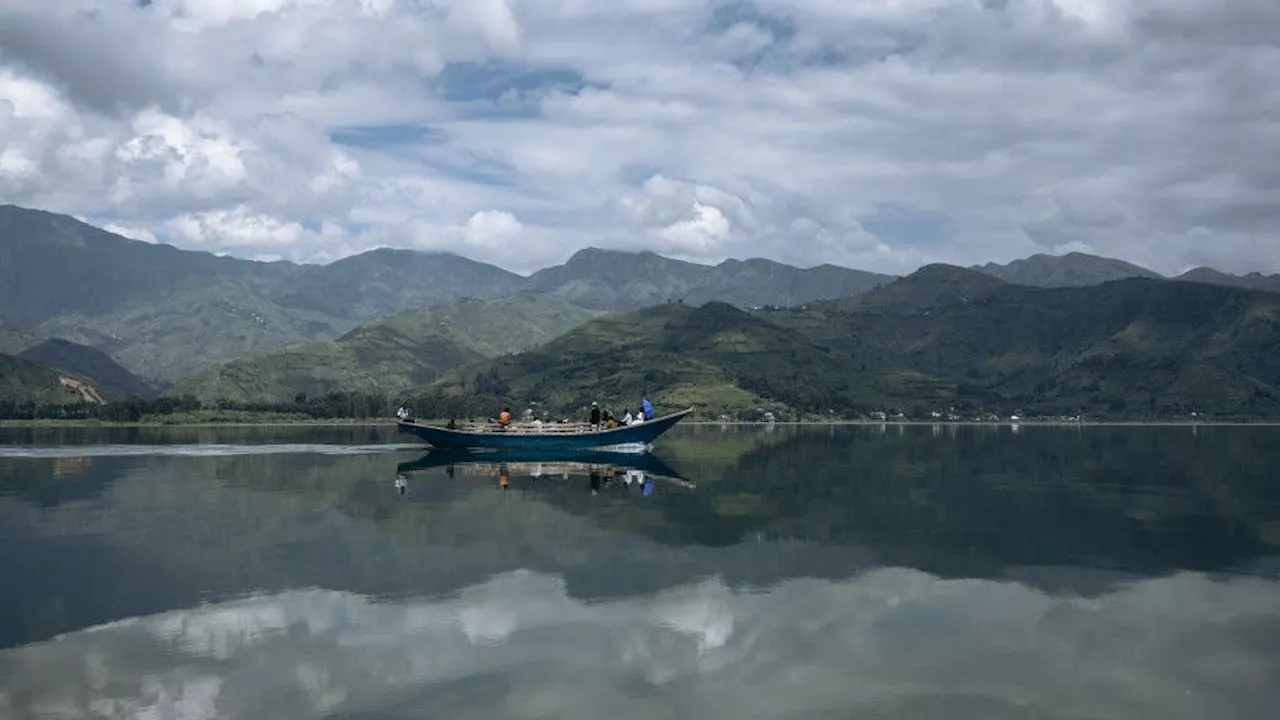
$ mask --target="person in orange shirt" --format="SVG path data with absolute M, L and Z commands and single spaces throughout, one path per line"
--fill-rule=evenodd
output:
M 511 419 L 511 413 L 508 407 L 504 407 L 498 418 L 498 424 L 504 429 L 510 425 Z

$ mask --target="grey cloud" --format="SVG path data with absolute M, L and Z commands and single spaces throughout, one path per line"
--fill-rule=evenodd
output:
M 34 0 L 17 0 L 25 32 L 22 71 L 57 78 L 73 108 L 133 107 L 157 102 L 180 120 L 221 122 L 223 139 L 244 146 L 245 178 L 220 187 L 202 172 L 166 182 L 161 162 L 120 163 L 114 149 L 135 139 L 134 109 L 115 122 L 70 114 L 41 130 L 20 117 L 0 131 L 44 164 L 39 178 L 0 174 L 11 199 L 63 210 L 96 207 L 124 182 L 132 189 L 120 209 L 155 232 L 179 213 L 227 212 L 239 206 L 287 222 L 348 222 L 344 236 L 311 239 L 293 249 L 302 258 L 392 241 L 454 249 L 525 269 L 588 244 L 676 249 L 655 218 L 638 222 L 619 200 L 635 194 L 635 167 L 738 197 L 738 209 L 712 203 L 727 221 L 704 217 L 713 233 L 684 248 L 704 260 L 760 255 L 811 265 L 829 260 L 899 273 L 920 262 L 1005 260 L 1050 247 L 1078 246 L 1175 271 L 1207 251 L 1222 269 L 1280 270 L 1272 229 L 1280 182 L 1266 149 L 1280 143 L 1280 59 L 1268 39 L 1280 31 L 1276 7 L 1270 0 L 1158 2 L 903 2 L 629 0 L 604 6 L 570 2 L 484 5 L 428 14 L 412 3 L 388 3 L 385 15 L 361 12 L 361 3 L 306 4 L 185 33 L 171 29 L 165 3 L 143 8 L 78 0 L 76 12 L 93 7 L 99 19 L 88 21 Z M 954 230 L 948 243 L 924 246 L 868 236 L 856 218 L 884 204 L 941 212 Z M 343 127 L 426 123 L 436 129 L 433 137 L 342 146 L 360 173 L 320 182 L 340 145 L 329 135 Z M 463 223 L 476 212 L 511 212 L 524 230 L 500 243 L 474 247 L 457 245 Z M 110 143 L 78 178 L 58 156 L 74 135 Z M 669 224 L 697 217 L 691 194 L 664 211 Z M 1118 218 L 1106 226 L 1080 221 L 1101 208 Z M 113 61 L 122 82 L 92 82 Z M 114 48 L 110 61 L 89 69 L 98 47 Z M 32 48 L 33 33 L 47 31 L 57 45 Z M 1203 230 L 1219 238 L 1208 245 L 1190 235 Z M 100 38 L 79 39 L 89 26 L 101 29 Z
M 1145 38 L 1182 44 L 1187 42 L 1223 46 L 1258 46 L 1280 49 L 1280 36 L 1274 31 L 1280 24 L 1280 6 L 1270 0 L 1232 0 L 1228 2 L 1218 2 L 1214 0 L 1183 0 L 1173 3 L 1156 0 L 1132 0 L 1132 22 L 1135 29 Z
M 37 11 L 20 3 L 15 6 L 0 9 L 0 58 L 16 62 L 52 80 L 75 102 L 99 112 L 119 114 L 150 105 L 160 105 L 173 109 L 178 103 L 178 92 L 163 76 L 163 63 L 146 63 L 134 46 L 142 39 L 136 30 L 146 22 L 140 13 L 73 11 L 58 16 L 53 13 Z

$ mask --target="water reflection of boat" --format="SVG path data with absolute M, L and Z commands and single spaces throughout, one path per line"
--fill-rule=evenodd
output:
M 695 484 L 654 454 L 589 450 L 491 450 L 483 451 L 458 448 L 444 448 L 431 451 L 414 461 L 398 463 L 397 477 L 402 478 L 414 472 L 442 468 L 453 474 L 485 476 L 498 476 L 503 487 L 514 476 L 548 477 L 591 476 L 593 489 L 603 479 L 621 478 L 625 482 L 634 479 L 645 480 L 647 476 L 659 477 L 687 488 L 694 488 Z

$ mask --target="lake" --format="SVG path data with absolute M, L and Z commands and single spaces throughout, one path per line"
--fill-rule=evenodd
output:
M 1274 716 L 1280 685 L 1280 427 L 689 426 L 662 437 L 651 454 L 599 464 L 513 457 L 479 464 L 430 454 L 384 427 L 0 429 L 0 716 L 4 718 L 710 718 L 1071 718 L 1252 719 Z

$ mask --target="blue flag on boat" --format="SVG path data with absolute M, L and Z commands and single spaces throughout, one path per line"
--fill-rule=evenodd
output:
M 646 420 L 653 420 L 656 416 L 654 407 L 650 401 L 647 398 L 642 400 L 642 410 Z

